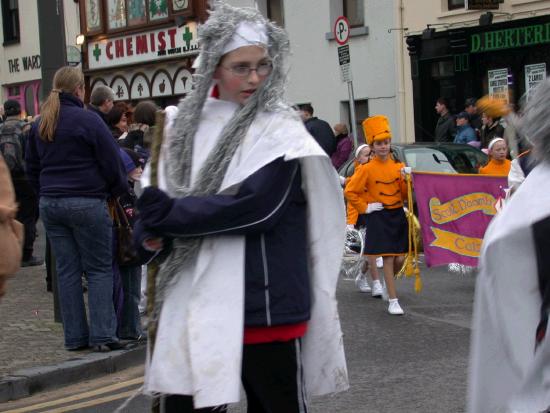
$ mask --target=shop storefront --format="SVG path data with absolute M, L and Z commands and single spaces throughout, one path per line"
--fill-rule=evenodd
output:
M 205 1 L 191 1 L 173 0 L 160 2 L 153 0 L 122 0 L 114 1 L 88 0 L 81 3 L 83 26 L 87 28 L 85 72 L 88 87 L 90 91 L 99 85 L 107 85 L 113 89 L 116 100 L 136 102 L 145 99 L 151 99 L 163 107 L 176 103 L 190 91 L 193 59 L 198 55 L 197 23 L 205 5 Z M 118 7 L 112 7 L 111 3 L 117 3 Z
M 41 83 L 41 67 L 39 54 L 28 56 L 18 56 L 14 54 L 6 60 L 4 65 L 9 82 L 2 85 L 4 101 L 10 99 L 18 101 L 21 104 L 22 116 L 34 116 L 39 113 L 39 91 Z
M 455 28 L 438 32 L 426 32 L 422 35 L 406 38 L 411 60 L 415 122 L 415 133 L 417 142 L 431 140 L 438 116 L 434 109 L 436 99 L 441 96 L 448 99 L 453 112 L 462 111 L 465 98 L 474 97 L 478 98 L 487 94 L 506 99 L 512 104 L 517 104 L 523 99 L 527 99 L 538 83 L 545 79 L 547 71 L 550 66 L 550 16 L 517 20 L 496 24 L 464 28 Z

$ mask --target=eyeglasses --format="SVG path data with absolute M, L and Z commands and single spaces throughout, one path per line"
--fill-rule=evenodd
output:
M 245 65 L 238 65 L 227 67 L 222 65 L 221 67 L 232 72 L 235 76 L 242 77 L 248 77 L 252 71 L 255 71 L 258 76 L 262 77 L 266 76 L 270 74 L 273 68 L 272 62 L 264 62 L 266 63 L 261 63 L 255 68 Z

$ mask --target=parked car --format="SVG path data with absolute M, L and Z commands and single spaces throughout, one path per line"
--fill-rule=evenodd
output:
M 488 161 L 488 156 L 480 150 L 472 146 L 464 144 L 425 142 L 426 143 L 399 144 L 392 144 L 392 151 L 396 159 L 411 167 L 415 171 L 450 173 L 469 173 L 474 174 L 478 173 L 479 167 L 485 165 Z M 349 177 L 354 173 L 354 159 L 350 159 L 340 168 L 339 172 L 341 176 Z

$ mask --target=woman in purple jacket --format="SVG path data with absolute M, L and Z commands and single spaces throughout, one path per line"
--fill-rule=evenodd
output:
M 95 113 L 84 109 L 83 104 L 85 93 L 84 78 L 81 70 L 73 67 L 63 67 L 56 72 L 53 81 L 54 87 L 42 107 L 40 120 L 34 123 L 30 131 L 26 155 L 27 176 L 40 195 L 40 214 L 55 255 L 60 304 L 63 322 L 66 350 L 78 350 L 93 346 L 96 351 L 108 351 L 122 347 L 116 336 L 117 325 L 113 303 L 113 275 L 111 265 L 112 222 L 107 205 L 107 198 L 120 196 L 128 190 L 125 174 L 118 147 L 106 125 Z M 81 279 L 82 273 L 86 273 L 88 278 L 89 326 L 86 315 Z
M 339 123 L 333 127 L 335 133 L 336 145 L 336 150 L 331 156 L 331 160 L 333 165 L 337 170 L 348 160 L 353 149 L 353 143 L 349 134 L 348 128 L 345 124 Z

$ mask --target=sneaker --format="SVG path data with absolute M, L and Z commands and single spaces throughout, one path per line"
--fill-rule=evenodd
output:
M 381 257 L 377 257 L 376 260 L 376 264 L 377 268 L 383 268 L 383 258 Z
M 364 274 L 360 274 L 355 278 L 355 283 L 360 292 L 366 293 L 371 292 L 371 288 Z
M 404 311 L 403 310 L 400 306 L 398 302 L 398 299 L 390 299 L 389 301 L 388 312 L 389 314 L 394 315 L 404 315 Z
M 25 267 L 38 266 L 42 265 L 44 262 L 44 260 L 38 258 L 33 256 L 30 257 L 30 258 L 21 262 L 21 267 Z
M 380 281 L 379 280 L 375 280 L 374 282 L 373 280 L 372 293 L 372 297 L 377 297 L 375 298 L 382 297 L 383 293 L 383 288 Z

